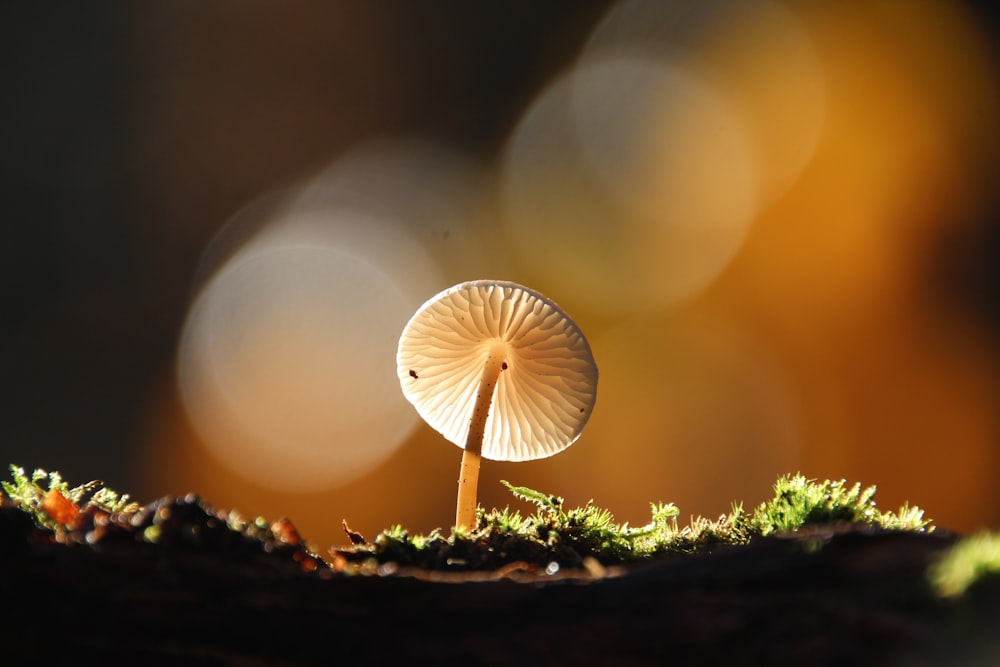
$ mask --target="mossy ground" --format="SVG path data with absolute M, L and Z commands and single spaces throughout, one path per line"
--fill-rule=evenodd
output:
M 670 554 L 687 554 L 722 545 L 747 545 L 753 538 L 794 531 L 809 525 L 846 523 L 863 524 L 886 530 L 911 531 L 933 531 L 933 527 L 920 508 L 905 505 L 896 512 L 882 512 L 874 504 L 875 487 L 848 486 L 844 480 L 816 482 L 798 474 L 779 478 L 774 485 L 775 497 L 748 513 L 739 502 L 733 504 L 731 512 L 714 519 L 697 517 L 684 527 L 676 521 L 680 510 L 672 504 L 652 503 L 650 523 L 636 527 L 616 523 L 612 514 L 589 501 L 584 507 L 565 509 L 563 498 L 503 482 L 516 497 L 537 507 L 528 516 L 510 508 L 479 511 L 476 529 L 446 535 L 437 530 L 428 535 L 411 534 L 399 525 L 384 531 L 369 543 L 358 536 L 352 549 L 331 549 L 335 564 L 344 569 L 388 563 L 427 569 L 477 570 L 492 569 L 515 563 L 530 563 L 552 570 L 626 564 Z
M 143 506 L 95 481 L 71 488 L 58 473 L 37 469 L 29 476 L 22 468 L 11 465 L 12 481 L 0 483 L 0 549 L 5 541 L 26 540 L 34 543 L 45 542 L 96 547 L 116 543 L 142 544 L 167 550 L 213 553 L 232 562 L 255 562 L 270 570 L 312 571 L 325 567 L 325 562 L 309 550 L 289 520 L 268 521 L 261 517 L 249 521 L 236 511 L 218 511 L 193 493 L 182 497 L 167 496 Z
M 29 515 L 40 530 L 49 532 L 55 541 L 95 543 L 111 532 L 151 543 L 164 539 L 164 526 L 174 526 L 176 534 L 197 535 L 204 541 L 211 535 L 236 534 L 248 542 L 290 547 L 302 551 L 297 560 L 312 569 L 325 566 L 335 571 L 350 574 L 396 571 L 400 568 L 458 572 L 491 571 L 509 567 L 552 573 L 561 570 L 597 571 L 607 566 L 634 563 L 665 555 L 690 554 L 720 545 L 743 546 L 756 538 L 795 531 L 810 525 L 861 524 L 888 531 L 933 531 L 921 508 L 905 505 L 895 512 L 879 510 L 874 502 L 876 487 L 837 481 L 814 481 L 799 474 L 780 477 L 773 486 L 774 497 L 751 511 L 734 502 L 731 512 L 712 520 L 697 516 L 684 526 L 676 520 L 680 510 L 672 504 L 652 503 L 650 523 L 636 527 L 617 523 L 611 513 L 590 502 L 581 507 L 566 509 L 563 498 L 503 482 L 517 499 L 535 508 L 528 514 L 512 508 L 479 510 L 475 530 L 413 534 L 397 524 L 369 541 L 343 525 L 354 545 L 347 548 L 331 548 L 325 560 L 305 551 L 304 544 L 289 521 L 244 520 L 237 512 L 217 512 L 196 498 L 162 500 L 144 507 L 96 482 L 71 488 L 58 473 L 36 470 L 30 475 L 17 466 L 11 466 L 12 481 L 2 483 L 9 503 Z M 165 519 L 178 514 L 180 505 L 201 507 L 199 514 L 188 506 L 190 526 L 179 528 Z
M 417 649 L 429 661 L 458 662 L 474 655 L 481 664 L 511 664 L 527 655 L 552 664 L 716 664 L 802 662 L 813 664 L 997 664 L 955 661 L 956 650 L 1000 656 L 994 630 L 1000 617 L 1000 568 L 996 535 L 966 538 L 933 527 L 917 506 L 886 512 L 875 506 L 875 488 L 790 475 L 776 480 L 773 498 L 748 511 L 739 503 L 718 519 L 695 518 L 681 526 L 672 504 L 652 504 L 650 522 L 637 528 L 622 524 L 593 502 L 570 510 L 559 497 L 511 485 L 515 507 L 480 511 L 474 531 L 417 535 L 395 525 L 369 541 L 344 526 L 354 545 L 317 555 L 287 520 L 244 519 L 235 511 L 217 511 L 196 496 L 165 497 L 143 506 L 94 482 L 72 488 L 57 473 L 16 469 L 0 493 L 0 584 L 13 615 L 25 619 L 5 648 L 15 663 L 38 662 L 38 647 L 51 645 L 52 637 L 80 653 L 128 664 L 177 664 L 179 657 L 227 656 L 226 663 L 326 664 L 332 652 L 366 656 L 365 664 L 394 664 Z M 129 618 L 129 632 L 108 636 L 108 619 Z M 372 646 L 406 647 L 402 651 L 369 652 Z

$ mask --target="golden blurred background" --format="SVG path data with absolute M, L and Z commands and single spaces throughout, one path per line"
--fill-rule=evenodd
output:
M 753 0 L 509 3 L 295 2 L 147 3 L 91 8 L 6 10 L 4 231 L 1 277 L 9 314 L 0 321 L 0 448 L 5 462 L 59 470 L 72 482 L 99 478 L 143 501 L 193 491 L 217 507 L 292 521 L 317 548 L 346 542 L 340 520 L 369 537 L 397 522 L 418 533 L 451 526 L 461 451 L 423 423 L 402 396 L 395 373 L 395 346 L 404 323 L 426 298 L 463 279 L 502 278 L 538 289 L 566 308 L 587 335 L 601 372 L 595 413 L 577 444 L 551 459 L 517 464 L 484 461 L 479 500 L 485 507 L 517 505 L 499 479 L 561 495 L 573 506 L 592 499 L 632 525 L 648 522 L 650 501 L 675 502 L 684 516 L 725 513 L 733 500 L 761 503 L 777 475 L 795 473 L 878 485 L 881 506 L 919 503 L 940 527 L 962 531 L 1000 526 L 1000 280 L 998 23 L 989 3 Z

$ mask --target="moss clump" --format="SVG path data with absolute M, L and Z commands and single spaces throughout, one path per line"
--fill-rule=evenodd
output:
M 188 563 L 191 554 L 206 554 L 233 564 L 255 564 L 270 572 L 311 572 L 326 566 L 325 562 L 310 551 L 288 518 L 270 522 L 260 517 L 247 521 L 237 512 L 216 510 L 194 494 L 178 497 L 166 496 L 144 507 L 96 482 L 70 488 L 58 473 L 37 469 L 30 476 L 17 466 L 11 466 L 13 482 L 0 482 L 0 549 L 26 543 L 54 543 L 107 548 L 130 549 L 139 560 L 150 553 L 157 553 L 158 567 L 168 568 L 170 563 Z
M 938 594 L 944 597 L 957 597 L 962 595 L 972 586 L 986 578 L 1000 580 L 1000 533 L 983 532 L 963 539 L 947 551 L 932 567 L 929 572 L 931 583 Z
M 929 520 L 923 519 L 924 511 L 917 507 L 904 504 L 897 513 L 879 511 L 874 501 L 876 486 L 862 488 L 859 483 L 847 488 L 845 480 L 816 482 L 799 475 L 779 478 L 774 487 L 776 497 L 758 507 L 751 519 L 749 529 L 761 535 L 792 531 L 809 524 L 824 524 L 837 522 L 866 523 L 892 530 L 920 530 L 931 529 Z
M 843 480 L 817 482 L 798 475 L 780 477 L 774 485 L 774 497 L 749 513 L 735 503 L 731 512 L 714 519 L 694 517 L 686 527 L 677 524 L 678 508 L 670 503 L 652 503 L 649 523 L 636 527 L 617 523 L 611 513 L 591 502 L 567 510 L 561 497 L 503 482 L 515 497 L 536 507 L 526 514 L 509 507 L 486 511 L 478 507 L 475 529 L 457 530 L 447 537 L 438 529 L 427 535 L 412 534 L 398 524 L 383 532 L 372 543 L 343 525 L 354 546 L 330 549 L 332 569 L 350 574 L 388 573 L 403 567 L 442 571 L 493 571 L 508 567 L 544 572 L 577 567 L 599 572 L 604 566 L 631 563 L 661 555 L 694 553 L 718 545 L 742 546 L 759 537 L 792 532 L 808 525 L 846 523 L 899 531 L 933 531 L 920 508 L 905 505 L 897 512 L 881 512 L 874 503 L 875 487 L 848 486 Z M 59 542 L 95 542 L 112 537 L 161 544 L 229 545 L 225 549 L 247 542 L 269 551 L 286 545 L 313 570 L 321 562 L 304 547 L 290 522 L 243 521 L 236 512 L 222 513 L 203 505 L 197 497 L 181 499 L 166 498 L 144 507 L 94 481 L 71 489 L 58 473 L 36 470 L 28 476 L 21 467 L 11 466 L 13 481 L 1 483 L 8 500 L 0 500 L 11 511 L 21 510 Z
M 493 569 L 521 561 L 552 569 L 584 567 L 589 559 L 606 566 L 644 560 L 657 555 L 693 553 L 715 545 L 745 545 L 756 537 L 792 532 L 809 525 L 840 523 L 862 524 L 887 530 L 910 531 L 933 531 L 921 508 L 905 505 L 897 512 L 881 512 L 874 503 L 875 487 L 848 486 L 844 480 L 816 482 L 798 474 L 779 478 L 774 486 L 775 497 L 748 514 L 741 504 L 734 504 L 731 512 L 713 520 L 697 516 L 682 528 L 676 520 L 679 510 L 672 504 L 652 503 L 650 523 L 639 527 L 616 523 L 611 513 L 589 502 L 581 508 L 565 509 L 563 498 L 503 482 L 517 499 L 536 505 L 534 513 L 524 515 L 510 508 L 478 511 L 476 529 L 457 531 L 449 538 L 436 531 L 427 536 L 410 534 L 398 526 L 380 534 L 371 545 L 360 540 L 350 549 L 330 549 L 338 568 L 349 571 L 358 563 L 365 563 L 365 571 L 373 571 L 373 565 L 388 563 L 430 569 L 472 570 Z
M 64 481 L 59 473 L 36 468 L 29 477 L 21 467 L 9 465 L 13 482 L 0 482 L 4 492 L 17 505 L 31 516 L 37 525 L 53 530 L 72 529 L 75 525 L 83 509 L 92 508 L 108 512 L 133 512 L 139 509 L 138 503 L 132 502 L 127 494 L 120 494 L 106 487 L 100 482 L 94 481 L 72 488 Z

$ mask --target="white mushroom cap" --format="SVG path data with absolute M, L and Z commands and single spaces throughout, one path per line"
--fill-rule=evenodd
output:
M 540 293 L 512 282 L 481 280 L 454 285 L 425 302 L 403 329 L 397 353 L 397 370 L 404 394 L 427 423 L 460 447 L 464 447 L 482 374 L 491 352 L 504 356 L 483 436 L 482 455 L 491 460 L 521 461 L 550 457 L 575 443 L 589 418 L 595 402 L 598 372 L 590 347 L 579 328 L 560 307 Z

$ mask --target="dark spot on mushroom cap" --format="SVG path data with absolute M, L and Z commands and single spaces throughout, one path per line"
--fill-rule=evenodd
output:
M 417 379 L 418 377 L 418 373 L 417 375 L 416 371 L 411 369 L 409 372 L 410 377 Z
M 501 369 L 503 370 L 507 370 L 508 366 L 507 362 L 502 362 Z

